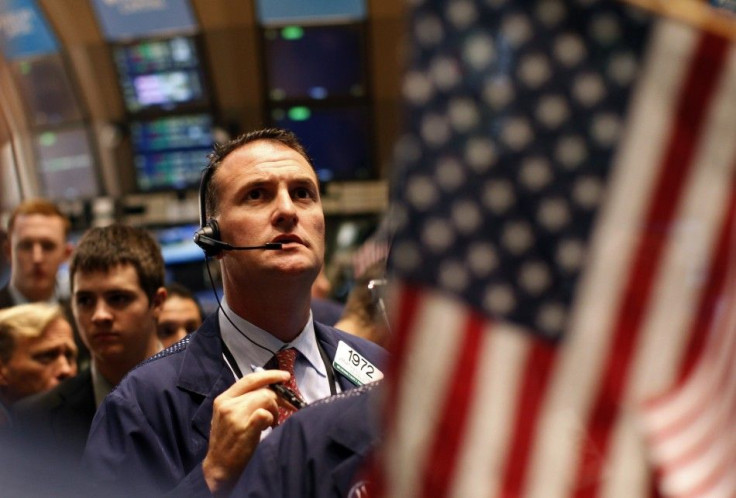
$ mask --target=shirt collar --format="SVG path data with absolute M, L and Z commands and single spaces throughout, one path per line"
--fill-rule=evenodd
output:
M 313 318 L 310 310 L 309 318 L 305 326 L 297 337 L 289 343 L 285 343 L 275 337 L 268 332 L 239 317 L 229 306 L 224 298 L 218 316 L 223 341 L 234 357 L 243 375 L 247 374 L 252 371 L 251 365 L 258 366 L 264 366 L 279 349 L 290 347 L 295 347 L 319 374 L 326 377 L 326 370 L 318 346 L 315 333 Z M 261 346 L 255 346 L 253 342 Z
M 94 362 L 90 362 L 91 374 L 95 400 L 95 404 L 98 408 L 104 399 L 112 390 L 114 386 L 104 378 L 100 372 L 97 369 Z
M 30 302 L 12 283 L 8 283 L 8 290 L 13 300 L 16 305 L 21 304 L 25 304 Z M 58 304 L 58 296 L 56 290 L 55 290 L 51 297 L 45 302 L 52 304 Z

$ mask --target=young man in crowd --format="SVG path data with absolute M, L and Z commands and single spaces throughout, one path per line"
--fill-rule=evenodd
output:
M 173 283 L 166 286 L 167 296 L 158 319 L 158 336 L 164 348 L 171 346 L 191 333 L 201 326 L 204 318 L 201 306 L 191 291 L 183 285 L 178 283 Z

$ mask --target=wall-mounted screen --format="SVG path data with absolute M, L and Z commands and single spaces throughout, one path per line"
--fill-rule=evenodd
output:
M 163 33 L 174 33 L 191 32 L 197 29 L 197 23 L 189 0 L 94 0 L 93 5 L 98 16 L 105 38 L 110 41 L 122 40 L 147 37 Z
M 292 25 L 276 28 L 265 28 L 263 32 L 264 56 L 267 92 L 270 100 L 275 101 L 294 99 L 314 99 L 319 100 L 337 97 L 362 97 L 366 95 L 366 76 L 363 29 L 361 24 L 345 25 L 305 26 Z
M 257 0 L 256 4 L 258 19 L 261 24 L 266 25 L 307 22 L 318 23 L 352 20 L 361 20 L 366 18 L 366 0 Z
M 39 177 L 44 197 L 55 200 L 71 200 L 92 198 L 100 195 L 94 157 L 88 133 L 85 127 L 78 126 L 50 131 L 46 131 L 36 134 L 34 141 Z
M 199 183 L 201 172 L 207 163 L 207 155 L 211 152 L 213 143 L 213 120 L 210 114 L 194 114 L 163 117 L 144 121 L 131 122 L 131 139 L 133 147 L 137 186 L 140 191 L 146 191 L 195 188 Z
M 30 122 L 35 126 L 44 126 L 61 124 L 82 119 L 82 112 L 63 61 L 59 53 L 21 61 L 14 61 L 11 66 L 20 94 L 27 109 Z
M 321 182 L 363 180 L 375 178 L 375 169 L 372 163 L 372 139 L 370 114 L 366 106 L 344 106 L 318 107 L 296 106 L 272 108 L 270 116 L 272 125 L 291 130 L 300 138 L 313 162 L 319 178 Z
M 58 52 L 58 41 L 39 8 L 35 0 L 1 0 L 0 5 L 0 47 L 6 59 L 13 60 L 38 56 Z
M 204 105 L 208 102 L 203 73 L 201 67 L 196 44 L 193 37 L 180 37 L 142 41 L 131 44 L 113 46 L 113 51 L 126 108 L 131 113 L 159 109 L 170 111 L 186 105 Z

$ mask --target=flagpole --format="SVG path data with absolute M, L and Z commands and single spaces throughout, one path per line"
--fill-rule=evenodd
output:
M 736 13 L 731 13 L 726 10 L 710 5 L 705 0 L 621 0 L 623 1 L 687 23 L 696 27 L 732 40 L 736 40 Z

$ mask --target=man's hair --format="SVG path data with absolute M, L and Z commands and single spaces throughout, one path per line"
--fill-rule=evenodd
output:
M 219 204 L 218 193 L 218 188 L 215 179 L 216 170 L 230 153 L 250 143 L 262 140 L 276 142 L 280 143 L 292 149 L 304 157 L 309 165 L 314 169 L 314 166 L 304 147 L 294 133 L 288 130 L 276 128 L 268 128 L 249 132 L 222 144 L 215 144 L 213 152 L 208 155 L 209 162 L 207 167 L 213 170 L 205 192 L 205 204 L 206 212 L 210 218 L 218 213 Z
M 149 232 L 142 229 L 120 224 L 115 224 L 104 227 L 97 227 L 89 229 L 82 237 L 76 247 L 72 256 L 70 266 L 70 278 L 73 292 L 75 273 L 107 272 L 116 267 L 122 265 L 132 265 L 135 269 L 139 279 L 140 286 L 147 296 L 150 304 L 158 288 L 164 287 L 164 262 L 159 245 Z
M 70 230 L 70 219 L 53 203 L 44 199 L 37 198 L 24 201 L 17 205 L 11 213 L 8 223 L 8 237 L 12 233 L 17 217 L 23 215 L 41 215 L 45 216 L 58 217 L 62 220 L 65 238 Z
M 192 300 L 195 304 L 199 312 L 201 319 L 204 319 L 204 312 L 199 301 L 196 297 L 191 290 L 184 285 L 177 282 L 173 282 L 166 286 L 167 295 L 167 299 L 174 296 L 179 297 L 183 299 L 187 299 Z
M 7 364 L 13 356 L 17 336 L 37 337 L 55 320 L 59 318 L 65 318 L 61 307 L 57 304 L 41 303 L 27 303 L 0 310 L 0 361 Z

